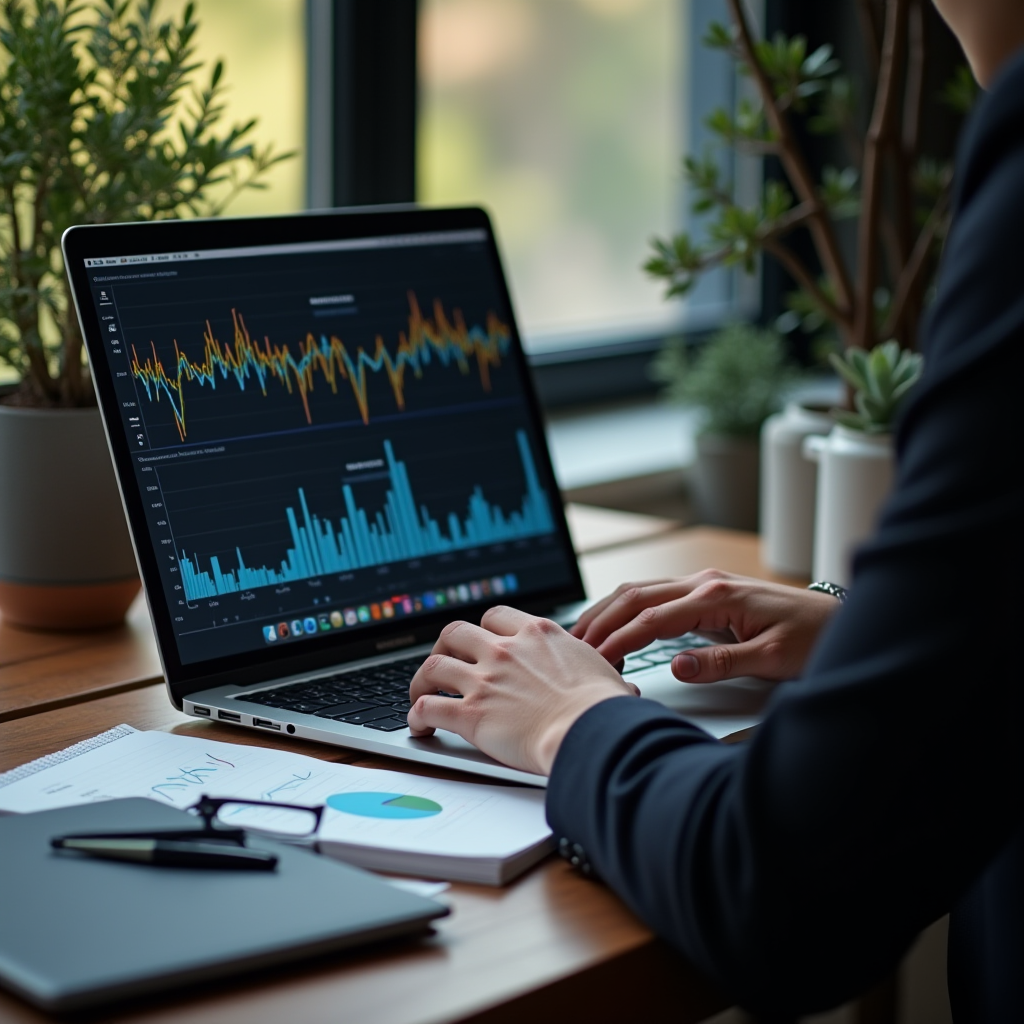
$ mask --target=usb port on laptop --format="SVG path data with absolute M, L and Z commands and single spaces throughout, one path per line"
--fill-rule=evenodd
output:
M 254 717 L 251 722 L 253 726 L 265 728 L 280 731 L 281 725 L 268 720 Z
M 193 705 L 192 709 L 194 714 L 200 716 L 211 717 L 211 710 L 205 707 Z
M 218 710 L 217 717 L 222 720 L 241 724 L 241 715 L 237 713 L 222 710 Z

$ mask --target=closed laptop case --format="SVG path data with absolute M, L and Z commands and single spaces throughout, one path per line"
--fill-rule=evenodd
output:
M 251 837 L 248 845 L 273 850 L 280 859 L 274 872 L 171 868 L 87 858 L 50 848 L 51 837 L 76 832 L 201 827 L 196 818 L 146 799 L 126 799 L 0 819 L 0 983 L 45 1010 L 73 1010 L 335 950 L 423 929 L 430 920 L 448 913 L 443 905 L 394 888 L 372 875 L 295 847 Z

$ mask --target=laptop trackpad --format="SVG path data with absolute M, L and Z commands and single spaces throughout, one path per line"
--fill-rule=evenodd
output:
M 631 674 L 628 679 L 638 686 L 644 698 L 656 700 L 690 720 L 717 738 L 723 738 L 756 725 L 762 718 L 768 701 L 778 684 L 768 682 L 750 677 L 741 677 L 713 683 L 695 684 L 681 682 L 673 677 L 666 665 Z
M 455 733 L 439 729 L 433 736 L 424 737 L 400 736 L 401 744 L 412 748 L 455 757 L 480 763 L 496 765 L 501 764 Z

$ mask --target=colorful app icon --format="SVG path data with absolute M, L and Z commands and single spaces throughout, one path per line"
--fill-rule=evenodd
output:
M 470 600 L 470 589 L 464 584 L 458 586 L 457 590 L 458 594 L 458 598 L 461 602 L 465 603 Z
M 516 574 L 510 573 L 505 576 L 506 591 L 513 592 L 518 589 L 518 582 Z
M 446 592 L 449 604 L 453 604 L 458 603 L 459 599 L 458 590 L 454 587 L 449 587 Z
M 417 596 L 413 598 L 413 608 L 415 612 L 419 612 L 423 611 L 424 607 L 423 601 L 421 597 Z
M 340 628 L 344 625 L 344 620 L 341 612 L 337 610 L 332 610 L 329 616 L 330 625 L 334 628 Z
M 495 577 L 490 580 L 492 590 L 495 595 L 500 595 L 505 593 L 505 583 L 503 577 Z
M 384 618 L 394 618 L 394 607 L 390 601 L 383 601 L 381 607 Z
M 370 615 L 373 620 L 380 620 L 382 616 L 381 609 L 379 603 L 371 603 L 370 608 Z
M 426 593 L 423 597 L 423 604 L 428 609 L 434 608 L 436 604 L 434 593 Z
M 437 606 L 443 606 L 447 604 L 447 599 L 446 594 L 442 591 L 437 591 L 434 596 L 435 602 Z
M 319 629 L 324 632 L 329 631 L 331 627 L 330 618 L 327 613 L 320 613 L 317 618 Z
M 480 581 L 480 585 L 483 595 L 486 597 L 490 596 L 492 592 L 490 581 L 486 579 Z
M 277 640 L 278 636 L 276 627 L 273 625 L 263 626 L 263 633 L 265 641 L 269 643 L 273 643 Z
M 291 622 L 290 626 L 292 635 L 295 637 L 301 637 L 303 634 L 303 624 L 301 620 L 296 619 Z
M 483 594 L 482 588 L 479 582 L 474 581 L 469 584 L 470 593 L 473 600 L 479 600 L 482 598 Z
M 304 619 L 303 625 L 306 634 L 315 634 L 317 631 L 317 620 L 311 616 Z
M 359 606 L 357 613 L 357 617 L 360 622 L 368 622 L 371 618 L 371 612 L 369 606 Z
M 287 622 L 280 622 L 277 627 L 277 633 L 280 639 L 287 639 L 290 635 L 290 630 Z
M 353 608 L 346 608 L 343 613 L 344 623 L 349 626 L 353 626 L 357 624 L 359 620 L 356 610 Z
M 407 614 L 411 614 L 413 611 L 413 603 L 411 597 L 405 596 L 402 601 L 402 605 L 403 611 Z

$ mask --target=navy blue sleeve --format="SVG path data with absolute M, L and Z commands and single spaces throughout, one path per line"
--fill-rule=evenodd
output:
M 1024 62 L 1018 60 L 1012 81 L 989 99 L 960 172 L 965 178 L 927 334 L 926 371 L 899 425 L 897 482 L 873 538 L 858 554 L 849 600 L 821 638 L 801 680 L 783 685 L 756 736 L 747 744 L 725 746 L 653 702 L 620 697 L 592 708 L 572 727 L 558 755 L 548 790 L 548 817 L 557 835 L 581 846 L 595 871 L 653 927 L 750 1009 L 797 1013 L 827 1008 L 860 992 L 893 967 L 919 930 L 968 897 L 1024 822 L 1021 644 L 1023 499 L 1021 454 L 1024 366 Z M 978 927 L 999 929 L 999 907 Z

